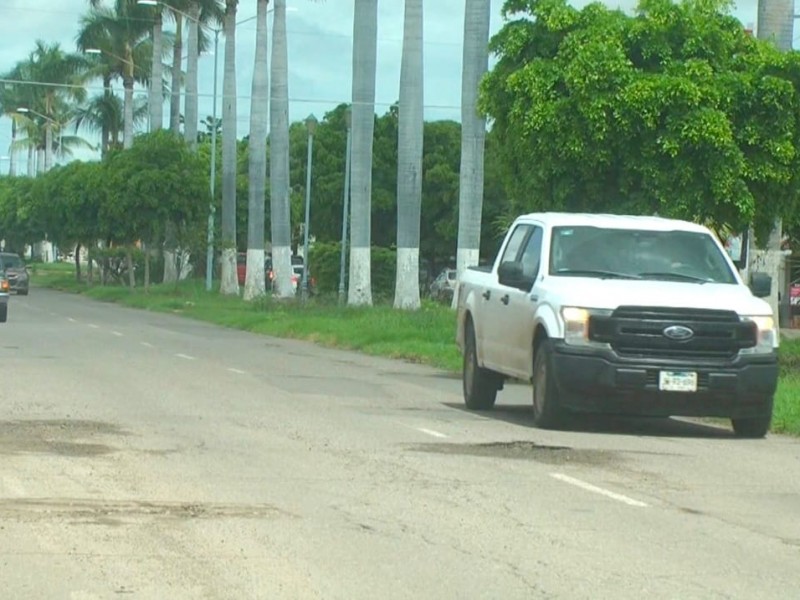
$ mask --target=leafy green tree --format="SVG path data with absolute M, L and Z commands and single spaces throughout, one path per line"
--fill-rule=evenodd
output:
M 130 150 L 116 153 L 111 156 L 107 169 L 108 193 L 107 201 L 101 211 L 101 220 L 120 243 L 130 245 L 140 240 L 149 248 L 162 241 L 165 223 L 174 223 L 178 241 L 188 242 L 194 231 L 203 225 L 207 209 L 207 179 L 205 166 L 197 154 L 191 151 L 180 136 L 169 130 L 161 130 L 138 137 Z M 149 268 L 149 253 L 145 252 L 146 274 Z M 149 278 L 145 275 L 145 287 L 149 286 Z M 131 269 L 131 287 L 134 281 Z M 131 267 L 131 254 L 127 256 Z
M 506 17 L 516 14 L 491 41 L 499 62 L 483 82 L 481 107 L 493 120 L 493 128 L 500 142 L 496 148 L 506 169 L 506 183 L 516 212 L 538 209 L 652 213 L 738 227 L 754 221 L 761 236 L 768 231 L 777 215 L 793 213 L 798 194 L 798 106 L 798 54 L 781 54 L 771 45 L 752 38 L 735 18 L 725 13 L 730 4 L 723 0 L 643 0 L 635 17 L 594 3 L 578 11 L 563 0 L 506 0 L 503 11 Z

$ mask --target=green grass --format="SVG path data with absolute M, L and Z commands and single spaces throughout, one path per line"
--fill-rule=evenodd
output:
M 95 299 L 147 310 L 178 314 L 232 328 L 281 337 L 309 340 L 325 346 L 354 350 L 373 355 L 402 359 L 425 364 L 456 372 L 460 370 L 461 359 L 454 340 L 455 328 L 454 313 L 447 307 L 426 302 L 420 311 L 397 311 L 388 306 L 365 308 L 338 307 L 333 303 L 314 299 L 305 307 L 293 302 L 277 302 L 269 300 L 257 303 L 247 303 L 242 300 L 205 292 L 202 281 L 192 280 L 179 285 L 153 286 L 147 295 L 142 289 L 131 290 L 118 286 L 90 287 L 76 282 L 72 265 L 40 266 L 33 279 L 35 285 L 83 294 Z M 781 377 L 775 400 L 773 431 L 800 435 L 800 340 L 783 339 L 780 351 Z

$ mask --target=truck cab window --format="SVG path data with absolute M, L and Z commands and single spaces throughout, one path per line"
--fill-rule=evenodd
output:
M 506 262 L 516 262 L 520 249 L 525 239 L 531 228 L 531 225 L 518 225 L 511 235 L 502 256 L 501 262 L 499 264 Z
M 542 248 L 543 232 L 542 228 L 538 227 L 534 227 L 523 252 L 521 259 L 523 275 L 527 281 L 535 279 L 539 272 L 540 266 L 540 260 Z

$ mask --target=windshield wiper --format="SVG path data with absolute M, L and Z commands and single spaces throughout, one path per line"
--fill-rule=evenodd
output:
M 641 278 L 656 279 L 675 279 L 700 283 L 705 283 L 712 282 L 715 280 L 685 274 L 670 272 L 647 272 L 638 274 Z
M 558 269 L 555 274 L 559 275 L 578 276 L 597 277 L 601 279 L 641 279 L 641 277 L 633 274 L 601 270 L 577 269 L 565 269 Z

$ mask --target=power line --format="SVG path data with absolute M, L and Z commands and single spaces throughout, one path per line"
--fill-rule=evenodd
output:
M 56 84 L 44 82 L 9 79 L 5 78 L 0 78 L 0 83 L 26 85 L 32 85 L 42 87 L 76 89 L 84 89 L 88 91 L 106 91 L 102 86 L 85 86 L 74 84 Z M 288 98 L 292 102 L 312 104 L 340 104 L 344 103 L 354 105 L 360 104 L 347 99 L 314 98 L 294 97 Z M 424 105 L 423 108 L 432 109 L 441 109 L 445 110 L 460 109 L 461 105 Z M 201 93 L 197 92 L 196 97 L 209 99 L 213 100 L 214 96 L 212 93 Z M 397 102 L 383 102 L 375 101 L 375 106 L 388 107 L 393 105 Z M 253 96 L 238 94 L 235 96 L 237 100 L 250 100 Z M 147 90 L 138 89 L 133 92 L 140 95 L 147 95 Z M 221 100 L 228 97 L 221 93 L 217 93 L 217 98 Z M 271 97 L 270 100 L 277 99 Z

